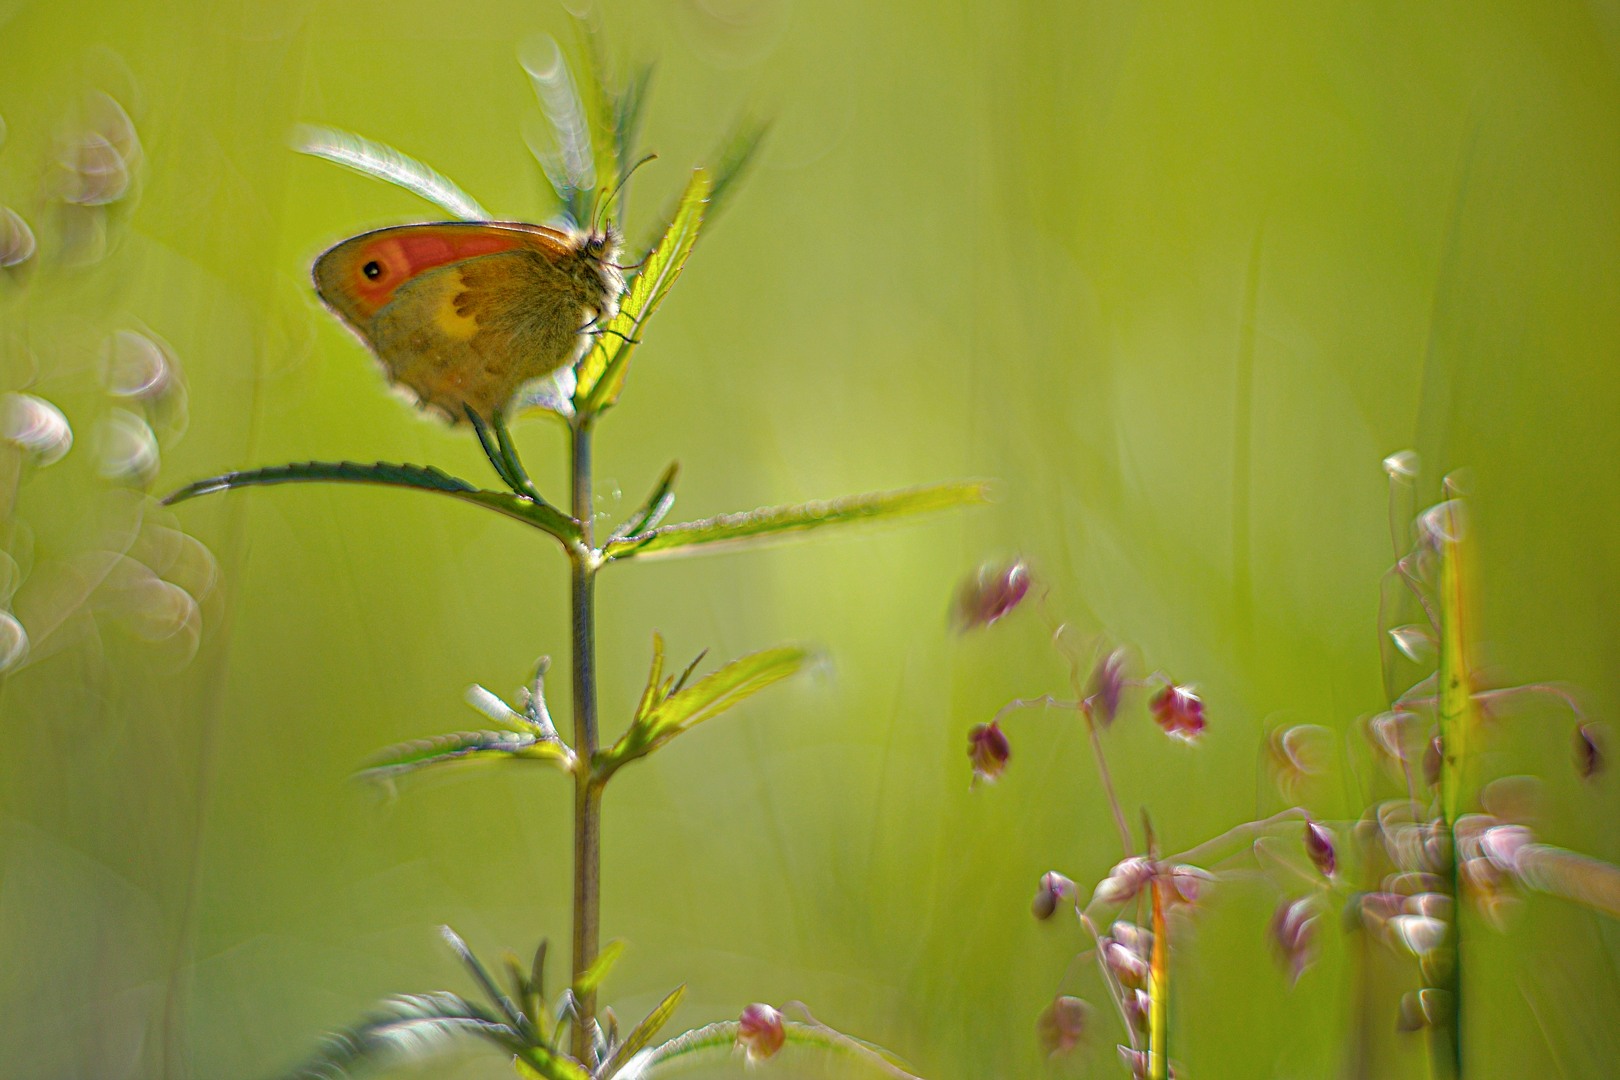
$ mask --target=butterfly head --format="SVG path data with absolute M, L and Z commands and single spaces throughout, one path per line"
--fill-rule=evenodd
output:
M 609 222 L 580 236 L 578 249 L 592 279 L 592 291 L 600 290 L 600 303 L 595 305 L 599 311 L 616 310 L 618 299 L 625 289 L 623 269 L 617 262 L 621 252 L 622 238 L 617 228 Z

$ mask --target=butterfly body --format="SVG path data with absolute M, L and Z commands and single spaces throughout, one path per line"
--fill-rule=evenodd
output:
M 458 423 L 468 409 L 492 421 L 524 384 L 577 361 L 593 339 L 584 330 L 614 315 L 625 284 L 616 260 L 620 240 L 612 230 L 575 233 L 522 223 L 442 222 L 386 228 L 347 239 L 318 257 L 314 269 L 315 289 L 325 304 L 368 345 L 383 365 L 390 381 L 412 393 L 421 405 Z

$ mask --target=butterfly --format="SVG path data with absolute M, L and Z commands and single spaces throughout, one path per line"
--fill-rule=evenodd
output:
M 378 356 L 391 383 L 409 391 L 421 405 L 457 424 L 470 412 L 491 423 L 524 384 L 578 361 L 593 340 L 593 328 L 613 317 L 624 289 L 623 269 L 617 263 L 621 237 L 611 225 L 569 232 L 530 223 L 439 222 L 383 228 L 347 239 L 318 256 L 312 273 L 319 298 Z

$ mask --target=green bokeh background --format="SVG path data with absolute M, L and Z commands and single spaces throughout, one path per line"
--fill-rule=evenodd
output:
M 678 517 L 962 476 L 999 478 L 994 507 L 768 550 L 614 568 L 599 589 L 604 714 L 611 729 L 634 703 L 655 627 L 678 656 L 810 641 L 830 662 L 626 772 L 609 790 L 603 934 L 632 942 L 606 993 L 626 1017 L 687 982 L 678 1028 L 736 1015 L 748 1001 L 805 1000 L 821 1019 L 894 1047 L 934 1078 L 1041 1076 L 1033 1018 L 1059 987 L 1102 1001 L 1073 929 L 1028 918 L 1035 878 L 1053 866 L 1091 883 L 1118 854 L 1081 729 L 1052 713 L 1013 720 L 1014 764 L 999 786 L 969 790 L 964 733 L 1012 696 L 1064 691 L 1064 671 L 1032 610 L 982 635 L 952 638 L 944 614 L 957 577 L 986 557 L 1027 556 L 1060 616 L 1123 641 L 1206 696 L 1210 733 L 1196 749 L 1167 743 L 1136 703 L 1108 738 L 1125 806 L 1148 806 L 1169 850 L 1280 805 L 1256 780 L 1262 732 L 1281 721 L 1352 727 L 1380 707 L 1379 579 L 1390 560 L 1382 456 L 1416 447 L 1430 498 L 1443 471 L 1470 466 L 1480 548 L 1482 638 L 1493 682 L 1565 679 L 1600 718 L 1620 699 L 1619 616 L 1620 7 L 1613 3 L 886 3 L 693 0 L 610 4 L 603 17 L 620 58 L 659 61 L 631 230 L 643 236 L 739 112 L 776 118 L 761 165 L 698 251 L 640 353 L 624 400 L 599 431 L 600 511 L 622 517 L 672 457 L 683 463 Z M 467 507 L 399 492 L 311 487 L 216 497 L 173 514 L 218 557 L 222 584 L 203 604 L 204 643 L 189 664 L 108 624 L 44 651 L 0 685 L 0 1077 L 252 1077 L 273 1073 L 388 991 L 467 987 L 433 929 L 449 922 L 485 955 L 568 937 L 567 785 L 545 769 L 473 772 L 380 801 L 345 778 L 377 746 L 476 723 L 459 698 L 469 681 L 509 692 L 539 653 L 566 654 L 566 572 L 549 540 Z M 323 246 L 365 228 L 433 216 L 410 196 L 287 149 L 300 120 L 358 130 L 435 164 L 503 217 L 550 213 L 521 131 L 539 118 L 516 45 L 567 23 L 544 2 L 0 3 L 0 198 L 36 225 L 39 265 L 0 279 L 4 389 L 30 388 L 62 406 L 80 437 L 68 459 L 25 477 L 13 513 L 37 538 L 37 561 L 100 545 L 115 496 L 94 474 L 95 355 L 108 332 L 141 325 L 170 342 L 189 383 L 189 430 L 165 445 L 158 492 L 225 469 L 305 459 L 411 460 L 486 479 L 474 441 L 402 409 L 360 347 L 314 304 L 306 270 Z M 1221 885 L 1178 955 L 1173 1052 L 1193 1077 L 1336 1076 L 1349 1047 L 1352 970 L 1331 927 L 1322 963 L 1289 992 L 1262 940 L 1275 895 L 1254 879 Z M 1575 908 L 1531 898 L 1501 938 L 1470 925 L 1467 1036 L 1476 1076 L 1610 1076 L 1620 1064 L 1616 927 Z M 96 87 L 124 102 L 140 128 L 147 163 L 99 262 L 63 265 L 53 156 L 77 104 Z M 1496 727 L 1487 771 L 1546 775 L 1543 837 L 1607 859 L 1620 858 L 1617 785 L 1572 779 L 1567 718 L 1534 710 Z M 538 419 L 518 429 L 532 472 L 560 493 L 563 437 Z M 1116 1076 L 1114 1019 L 1099 1009 L 1093 1047 L 1056 1074 Z M 1425 1076 L 1421 1045 L 1388 1034 L 1369 1076 Z M 1352 778 L 1318 793 L 1316 812 L 1341 819 L 1360 808 Z M 487 1056 L 408 1075 L 510 1076 Z M 1389 965 L 1387 1006 L 1411 974 Z

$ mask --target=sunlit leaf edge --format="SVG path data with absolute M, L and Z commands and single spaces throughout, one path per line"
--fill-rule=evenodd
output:
M 402 188 L 438 206 L 459 220 L 488 221 L 492 216 L 478 202 L 446 177 L 419 161 L 387 145 L 350 132 L 321 125 L 305 124 L 294 129 L 293 146 L 298 152 L 335 163 L 359 173 Z
M 622 388 L 629 360 L 649 321 L 678 278 L 696 242 L 702 223 L 711 181 L 707 171 L 699 169 L 693 173 L 667 229 L 655 248 L 647 255 L 641 271 L 633 278 L 617 314 L 597 337 L 597 342 L 578 367 L 574 403 L 580 413 L 596 413 L 614 404 Z
M 917 514 L 989 502 L 990 487 L 985 481 L 965 481 L 853 496 L 833 500 L 778 506 L 667 525 L 607 543 L 603 553 L 609 560 L 675 553 L 692 553 L 687 549 L 757 542 L 776 538 L 785 533 L 801 532 L 834 525 Z
M 604 779 L 624 765 L 646 755 L 684 731 L 724 713 L 766 688 L 800 671 L 814 657 L 810 651 L 798 646 L 779 646 L 734 659 L 691 685 L 672 692 L 673 678 L 663 683 L 663 641 L 655 634 L 653 666 L 634 720 L 613 747 L 597 756 L 596 769 Z
M 614 1049 L 595 1074 L 597 1080 L 608 1080 L 645 1048 L 668 1021 L 685 995 L 686 987 L 683 983 L 672 991 L 650 1012 L 635 1027 Z

